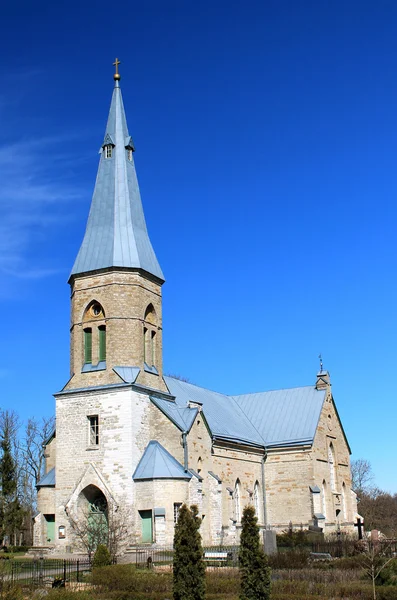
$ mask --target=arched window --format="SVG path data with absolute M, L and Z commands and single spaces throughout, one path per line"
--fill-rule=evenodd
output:
M 348 520 L 347 510 L 346 499 L 346 487 L 344 482 L 343 481 L 342 488 L 342 506 L 343 516 L 344 520 Z
M 154 307 L 150 303 L 146 309 L 144 317 L 145 325 L 143 330 L 144 334 L 144 363 L 150 367 L 155 366 L 156 364 L 156 336 L 157 322 L 156 313 Z
M 260 515 L 260 489 L 259 484 L 260 483 L 256 482 L 254 488 L 254 506 L 257 518 L 259 519 Z
M 327 517 L 327 503 L 326 496 L 327 488 L 325 480 L 323 480 L 322 485 L 321 496 L 322 512 L 325 518 Z
M 202 469 L 202 460 L 201 455 L 198 459 L 197 464 L 197 472 L 200 473 Z
M 241 520 L 241 516 L 240 499 L 240 482 L 241 481 L 237 480 L 235 485 L 234 496 L 235 519 L 238 524 Z
M 330 473 L 330 482 L 331 490 L 334 492 L 336 489 L 335 467 L 335 457 L 334 450 L 332 442 L 331 442 L 329 446 L 328 453 L 328 458 Z
M 99 361 L 105 361 L 106 359 L 106 325 L 102 325 L 98 327 L 99 345 Z
M 87 364 L 91 364 L 92 362 L 92 329 L 90 328 L 85 328 L 84 331 L 84 363 Z

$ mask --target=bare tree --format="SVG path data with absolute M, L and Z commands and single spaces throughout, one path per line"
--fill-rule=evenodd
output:
M 374 478 L 371 465 L 369 461 L 365 459 L 356 459 L 351 461 L 352 484 L 352 488 L 359 496 L 364 493 L 369 491 Z
M 385 544 L 371 542 L 370 544 L 366 544 L 365 548 L 361 555 L 361 566 L 365 573 L 370 579 L 372 583 L 373 600 L 377 600 L 376 585 L 376 581 L 381 573 L 394 558 L 393 554 L 391 551 L 390 544 L 384 545 Z
M 120 508 L 114 507 L 109 508 L 105 513 L 93 513 L 89 506 L 82 509 L 80 508 L 76 514 L 69 513 L 68 516 L 71 528 L 79 546 L 86 551 L 90 560 L 97 547 L 101 544 L 107 546 L 112 559 L 121 554 L 129 539 L 129 533 L 131 529 L 129 525 L 129 516 L 126 510 Z
M 44 447 L 44 443 L 50 436 L 54 429 L 55 422 L 53 417 L 47 418 L 43 417 L 40 421 L 33 417 L 28 419 L 25 428 L 24 436 L 20 445 L 20 449 L 23 457 L 23 467 L 28 476 L 31 478 L 35 487 L 43 476 L 45 462 Z

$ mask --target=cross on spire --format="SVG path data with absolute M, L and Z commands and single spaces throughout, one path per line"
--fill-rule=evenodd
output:
M 320 373 L 322 373 L 323 369 L 323 362 L 322 355 L 320 352 L 318 359 L 319 357 L 320 363 Z
M 113 66 L 115 66 L 115 73 L 113 77 L 115 81 L 117 81 L 121 79 L 120 75 L 118 71 L 118 67 L 120 63 L 121 64 L 117 57 L 114 63 L 113 62 Z

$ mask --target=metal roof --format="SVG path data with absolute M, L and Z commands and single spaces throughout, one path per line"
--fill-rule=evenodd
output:
M 313 386 L 302 387 L 234 396 L 234 398 L 249 419 L 253 422 L 268 446 L 273 446 L 296 443 L 312 443 L 327 390 L 318 390 Z
M 105 152 L 101 152 L 96 182 L 84 238 L 70 276 L 113 267 L 141 269 L 164 281 L 164 277 L 148 236 L 133 157 L 129 160 L 126 148 L 131 146 L 120 87 L 116 81 L 111 103 L 105 135 L 104 142 L 113 145 L 111 158 L 105 158 Z
M 134 383 L 136 380 L 140 371 L 139 367 L 117 366 L 112 368 L 118 376 L 126 383 Z
M 186 432 L 190 431 L 192 425 L 197 414 L 198 410 L 197 408 L 181 407 L 174 402 L 156 397 L 151 397 L 151 401 L 182 431 Z
M 133 475 L 133 480 L 168 479 L 185 479 L 190 480 L 192 476 L 191 473 L 185 471 L 183 466 L 157 441 L 151 440 L 146 448 L 139 462 Z
M 170 377 L 164 377 L 170 393 L 175 397 L 175 403 L 181 408 L 185 408 L 192 402 L 202 405 L 204 415 L 212 434 L 216 438 L 262 446 L 273 446 L 312 443 L 316 430 L 321 410 L 326 394 L 326 390 L 316 390 L 315 386 L 310 386 L 235 396 L 228 396 Z
M 55 473 L 55 467 L 54 467 L 40 480 L 36 487 L 54 487 L 56 482 Z
M 262 446 L 263 440 L 257 430 L 244 413 L 237 402 L 231 397 L 199 387 L 195 385 L 170 377 L 164 377 L 167 386 L 170 392 L 175 398 L 176 404 L 181 407 L 189 406 L 189 402 L 196 402 L 202 405 L 205 417 L 212 434 L 219 438 L 233 439 L 237 441 L 252 443 Z

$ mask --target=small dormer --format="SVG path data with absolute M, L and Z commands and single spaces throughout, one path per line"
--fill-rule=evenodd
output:
M 127 159 L 130 161 L 132 161 L 133 157 L 133 153 L 135 150 L 134 144 L 131 136 L 129 136 L 125 138 L 125 147 L 127 154 Z
M 104 158 L 107 159 L 112 158 L 113 154 L 113 149 L 115 145 L 112 138 L 109 134 L 106 134 L 102 147 Z

